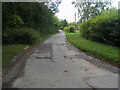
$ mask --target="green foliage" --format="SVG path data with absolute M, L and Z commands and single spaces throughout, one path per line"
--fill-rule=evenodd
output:
M 26 27 L 22 28 L 18 28 L 10 30 L 6 30 L 4 33 L 2 39 L 3 37 L 3 44 L 32 44 L 37 43 L 40 39 L 40 34 L 36 31 L 35 30 L 30 28 L 24 28 Z
M 24 23 L 20 16 L 16 15 L 13 15 L 12 20 L 11 24 L 10 22 L 11 26 L 13 26 L 11 25 L 16 26 L 23 25 Z M 12 24 L 12 22 L 13 22 L 13 23 Z
M 63 30 L 66 32 L 73 33 L 74 33 L 75 27 L 74 25 L 69 25 L 65 27 L 64 28 Z
M 58 32 L 58 30 L 60 27 L 60 22 L 58 18 L 56 17 L 58 16 L 53 16 L 53 27 L 52 32 Z M 49 28 L 48 27 L 48 29 L 49 29 Z
M 89 40 L 83 38 L 77 33 L 73 34 L 75 33 L 66 33 L 67 38 L 70 43 L 80 49 L 92 55 L 93 57 L 93 55 L 98 58 L 104 61 L 112 63 L 118 65 L 120 64 L 120 57 L 118 57 L 118 48 L 120 51 L 120 48 L 115 47 L 108 45 L 104 44 Z
M 72 25 L 70 26 L 69 27 L 69 33 L 74 33 L 75 28 L 76 27 Z
M 53 19 L 54 25 L 59 26 L 60 26 L 60 23 L 58 18 L 56 17 L 58 16 L 53 16 Z
M 3 2 L 2 5 L 3 5 L 2 8 L 3 13 L 2 14 L 2 18 L 3 24 L 2 22 L 3 36 L 3 44 L 16 43 L 21 43 L 32 44 L 32 43 L 37 41 L 38 34 L 36 33 L 39 32 L 41 34 L 48 34 L 58 32 L 58 28 L 60 28 L 60 23 L 58 19 L 48 7 L 43 4 L 45 3 L 29 2 Z M 22 28 L 20 29 L 22 30 L 16 30 L 14 29 L 20 27 L 31 27 L 29 28 L 30 30 Z M 30 28 L 34 28 L 32 29 L 30 29 Z M 38 31 L 37 32 L 33 32 L 36 31 Z
M 76 2 L 72 2 L 72 4 L 76 5 L 74 6 L 78 8 L 78 14 L 80 17 L 80 21 L 78 22 L 82 22 L 87 20 L 98 15 L 100 15 L 101 12 L 108 10 L 111 4 L 110 0 L 108 3 L 108 1 L 102 2 L 101 1 L 95 2 L 88 2 L 84 1 L 80 3 Z
M 80 24 L 80 29 L 79 30 L 81 35 L 87 39 L 89 38 L 89 30 L 88 32 L 89 25 L 89 21 L 85 21 Z
M 64 30 L 62 29 L 68 25 L 68 22 L 65 20 L 67 19 L 63 20 L 60 22 L 60 29 Z
M 96 17 L 97 18 L 92 18 L 89 20 L 82 23 L 81 22 L 80 29 L 81 35 L 87 39 L 93 40 L 106 43 L 113 45 L 119 46 L 118 45 L 120 42 L 120 36 L 119 38 L 120 33 L 120 29 L 118 28 L 118 24 L 120 21 L 120 19 L 118 17 L 118 10 L 117 10 L 113 8 L 114 9 L 111 9 L 102 13 L 100 13 L 102 14 Z
M 7 29 L 8 28 L 12 28 L 13 26 L 13 28 L 17 26 L 21 26 L 18 24 L 24 24 L 24 26 L 30 27 L 40 32 L 41 33 L 49 33 L 56 32 L 58 28 L 58 27 L 56 28 L 55 22 L 56 22 L 54 17 L 52 16 L 54 16 L 53 12 L 49 9 L 42 3 L 32 2 L 24 3 L 26 2 L 15 2 L 17 3 L 9 2 L 4 2 L 3 5 L 3 9 L 2 7 L 3 13 L 2 12 L 3 18 L 3 31 Z M 58 20 L 57 24 L 59 22 Z M 49 26 L 49 30 L 48 28 Z
M 69 32 L 69 28 L 67 26 L 62 29 L 66 32 Z
M 5 66 L 6 64 L 10 64 L 9 63 L 14 57 L 16 55 L 20 52 L 24 50 L 24 49 L 29 47 L 29 45 L 25 45 L 21 44 L 23 45 L 19 44 L 12 44 L 10 45 L 6 45 L 2 46 L 2 56 L 3 54 L 2 59 L 2 66 Z M 47 34 L 42 34 L 40 39 L 39 37 L 40 41 L 38 43 L 34 44 L 37 45 L 39 43 L 39 44 L 43 42 L 44 40 L 45 42 L 45 38 L 46 39 L 56 33 L 51 33 L 53 34 L 49 34 L 45 35 Z

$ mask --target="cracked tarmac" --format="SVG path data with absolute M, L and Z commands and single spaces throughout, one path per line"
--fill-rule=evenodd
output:
M 37 48 L 28 60 L 27 59 L 26 65 L 24 69 L 24 73 L 23 76 L 16 79 L 14 81 L 12 85 L 13 88 L 118 88 L 118 73 L 114 73 L 108 69 L 102 68 L 102 64 L 99 64 L 99 66 L 97 66 L 94 64 L 88 61 L 89 60 L 94 60 L 94 58 L 85 54 L 69 44 L 66 40 L 65 34 L 62 30 L 59 34 L 54 35 L 45 41 L 41 46 Z

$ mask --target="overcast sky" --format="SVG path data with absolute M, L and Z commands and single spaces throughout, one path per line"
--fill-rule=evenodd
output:
M 60 4 L 58 8 L 59 8 L 59 13 L 56 13 L 56 16 L 60 19 L 65 19 L 69 22 L 74 22 L 75 20 L 75 12 L 77 12 L 77 8 L 73 7 L 75 6 L 70 3 L 75 0 L 62 0 L 62 3 Z M 117 7 L 118 7 L 118 3 L 120 0 L 113 0 L 112 6 Z M 78 18 L 77 19 L 78 21 Z

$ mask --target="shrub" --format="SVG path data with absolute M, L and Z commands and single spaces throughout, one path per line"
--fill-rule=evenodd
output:
M 79 30 L 82 36 L 87 39 L 89 38 L 89 34 L 88 30 L 89 26 L 89 22 L 88 21 L 84 21 L 84 22 L 80 24 L 80 29 Z
M 10 30 L 6 30 L 6 32 L 4 32 L 2 38 L 3 36 L 3 44 L 32 44 L 37 43 L 40 38 L 40 34 L 38 32 L 31 28 L 24 27 L 22 28 L 18 28 Z
M 69 28 L 68 27 L 64 27 L 63 29 L 65 32 L 69 32 Z
M 70 25 L 63 28 L 63 29 L 65 32 L 74 33 L 75 27 L 74 25 Z
M 75 26 L 71 25 L 69 27 L 69 33 L 74 33 Z
M 102 13 L 100 13 L 102 14 L 96 17 L 97 18 L 92 18 L 89 20 L 82 23 L 81 23 L 80 27 L 80 31 L 82 36 L 87 39 L 94 40 L 96 41 L 105 43 L 118 46 L 118 43 L 120 43 L 120 38 L 119 34 L 120 36 L 120 31 L 118 27 L 118 23 L 120 22 L 120 18 L 118 18 L 118 10 L 113 8 L 109 10 Z
M 42 3 L 34 2 L 36 3 L 31 2 L 27 3 L 27 6 L 25 2 L 15 2 L 17 3 L 11 2 L 3 2 L 2 5 L 2 21 L 5 23 L 2 23 L 2 30 L 4 31 L 8 29 L 6 28 L 15 28 L 19 26 L 19 27 L 24 25 L 24 26 L 32 28 L 38 31 L 43 34 L 50 33 L 58 32 L 59 25 L 59 21 L 57 17 L 56 18 L 52 11 L 53 10 L 48 9 L 48 7 Z

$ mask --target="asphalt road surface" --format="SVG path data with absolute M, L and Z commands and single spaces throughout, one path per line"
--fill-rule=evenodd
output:
M 77 49 L 71 45 L 66 41 L 65 33 L 62 31 L 61 30 L 59 34 L 54 35 L 46 40 L 41 46 L 37 48 L 28 60 L 27 59 L 26 65 L 24 69 L 24 73 L 23 76 L 18 78 L 14 80 L 12 87 L 15 88 L 118 88 L 118 74 L 116 73 L 114 73 L 101 67 L 101 68 L 91 63 L 83 58 L 79 57 L 80 56 L 85 55 Z M 87 55 L 86 57 L 92 58 L 92 57 Z

